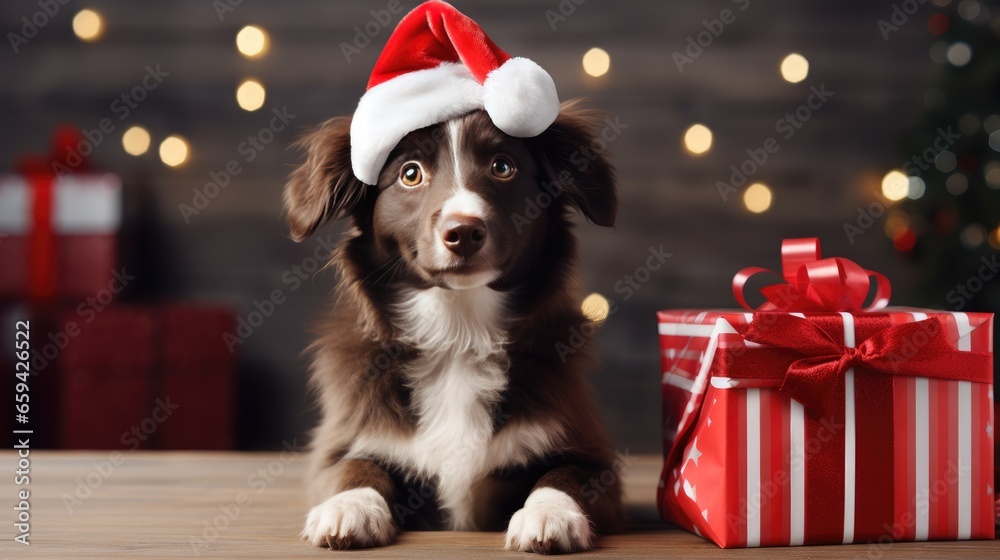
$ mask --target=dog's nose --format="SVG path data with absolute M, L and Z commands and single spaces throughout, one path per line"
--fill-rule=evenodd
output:
M 442 229 L 442 241 L 446 248 L 459 256 L 468 257 L 473 255 L 484 246 L 487 236 L 487 230 L 485 222 L 480 218 L 459 215 L 450 217 L 445 220 Z

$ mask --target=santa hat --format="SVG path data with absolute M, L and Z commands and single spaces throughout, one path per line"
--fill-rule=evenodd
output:
M 366 92 L 360 100 L 351 125 L 352 166 L 355 176 L 366 184 L 375 184 L 390 152 L 405 135 L 413 131 L 457 117 L 478 109 L 484 109 L 499 130 L 515 137 L 531 137 L 539 135 L 553 123 L 559 113 L 559 101 L 554 82 L 549 74 L 537 64 L 525 58 L 514 58 L 496 46 L 476 23 L 445 2 L 434 0 L 421 4 L 403 18 L 389 39 L 372 72 Z

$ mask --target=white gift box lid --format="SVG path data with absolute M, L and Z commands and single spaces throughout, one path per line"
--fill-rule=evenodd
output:
M 63 235 L 86 234 L 113 234 L 119 229 L 122 217 L 122 190 L 120 178 L 113 174 L 96 174 L 65 175 L 54 178 L 53 187 L 53 226 L 56 232 Z M 32 222 L 33 187 L 25 177 L 17 175 L 0 176 L 0 232 L 12 235 L 25 235 L 31 230 Z

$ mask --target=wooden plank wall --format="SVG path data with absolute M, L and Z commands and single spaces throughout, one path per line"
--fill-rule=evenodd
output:
M 872 195 L 882 172 L 905 161 L 896 144 L 922 109 L 932 39 L 924 23 L 937 8 L 929 3 L 886 42 L 875 23 L 891 13 L 889 0 L 804 2 L 790 0 L 732 1 L 675 2 L 591 0 L 455 1 L 509 51 L 535 59 L 552 73 L 564 99 L 584 95 L 629 126 L 610 147 L 620 171 L 622 208 L 615 231 L 582 225 L 585 288 L 616 298 L 620 308 L 599 333 L 602 369 L 593 375 L 601 406 L 618 446 L 636 453 L 659 450 L 659 378 L 654 311 L 668 307 L 733 306 L 728 284 L 735 270 L 753 264 L 775 267 L 781 237 L 821 235 L 829 252 L 845 255 L 892 275 L 900 271 L 879 223 L 852 245 L 841 228 Z M 71 35 L 70 20 L 80 5 L 71 1 L 15 55 L 5 44 L 0 91 L 0 161 L 8 167 L 19 153 L 43 150 L 51 129 L 61 122 L 93 129 L 103 117 L 113 118 L 115 134 L 95 148 L 96 162 L 125 176 L 129 193 L 129 261 L 141 272 L 130 296 L 226 302 L 244 314 L 277 287 L 289 290 L 288 299 L 246 342 L 241 352 L 241 446 L 272 447 L 307 428 L 313 420 L 304 392 L 306 325 L 327 299 L 334 278 L 323 272 L 291 293 L 281 274 L 311 255 L 317 243 L 291 244 L 279 214 L 282 181 L 297 155 L 286 148 L 302 130 L 327 118 L 351 112 L 388 32 L 384 30 L 348 63 L 339 47 L 389 2 L 244 0 L 220 20 L 210 0 L 132 2 L 93 0 L 86 4 L 105 15 L 107 29 L 102 41 L 85 45 Z M 774 132 L 776 121 L 806 101 L 812 86 L 835 92 L 753 178 L 767 182 L 776 193 L 773 209 L 760 217 L 748 214 L 735 199 L 723 203 L 714 184 Z M 239 143 L 268 124 L 270 109 L 285 107 L 297 116 L 189 225 L 176 209 L 238 153 Z M 157 141 L 174 132 L 191 142 L 193 157 L 182 169 L 166 169 L 152 153 L 136 159 L 123 153 L 119 134 L 134 123 L 148 127 Z M 680 73 L 671 57 L 725 9 L 735 10 L 736 20 Z M 662 246 L 674 256 L 626 302 L 613 286 L 644 263 L 649 248 Z M 122 121 L 110 104 L 141 81 L 147 65 L 159 66 L 170 75 Z M 271 52 L 262 60 L 246 60 L 234 49 L 235 32 L 248 22 L 264 26 L 272 36 Z M 685 155 L 679 142 L 684 129 L 693 122 L 705 122 L 716 132 L 714 149 L 702 159 Z M 235 106 L 235 86 L 248 75 L 259 78 L 268 88 L 265 109 L 250 114 Z M 780 59 L 791 50 L 805 54 L 812 68 L 806 81 L 792 86 L 777 73 Z M 613 59 L 610 74 L 598 80 L 583 74 L 579 59 L 593 45 L 606 49 Z M 38 8 L 28 1 L 2 3 L 0 21 L 7 32 Z M 545 11 L 575 10 L 552 28 Z M 336 239 L 340 225 L 322 231 Z

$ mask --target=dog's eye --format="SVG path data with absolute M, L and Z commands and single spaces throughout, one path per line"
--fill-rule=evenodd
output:
M 498 156 L 493 161 L 491 167 L 491 171 L 494 176 L 501 179 L 508 179 L 514 175 L 515 169 L 513 162 L 508 158 L 504 156 Z
M 423 182 L 423 172 L 421 167 L 418 163 L 410 161 L 403 165 L 400 174 L 400 179 L 405 186 L 409 187 L 413 187 L 417 186 Z

